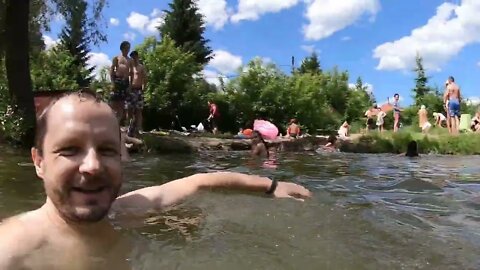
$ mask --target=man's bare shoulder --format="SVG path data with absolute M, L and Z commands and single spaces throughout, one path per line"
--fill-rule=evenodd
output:
M 38 220 L 36 210 L 34 211 L 28 212 L 3 220 L 0 226 L 0 250 L 0 266 L 8 265 L 16 260 L 20 260 L 36 249 L 41 245 L 45 238 Z

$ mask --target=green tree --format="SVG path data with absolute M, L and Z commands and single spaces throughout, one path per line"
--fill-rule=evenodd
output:
M 57 48 L 61 50 L 66 49 L 73 58 L 70 67 L 69 73 L 71 77 L 75 79 L 78 86 L 83 87 L 88 87 L 92 79 L 92 73 L 95 67 L 88 67 L 89 54 L 90 50 L 88 45 L 90 41 L 86 31 L 87 29 L 87 17 L 86 13 L 87 9 L 87 2 L 82 0 L 78 0 L 71 3 L 70 9 L 65 11 L 68 13 L 65 26 L 60 34 L 60 44 Z M 86 74 L 85 70 L 89 70 Z
M 38 90 L 74 90 L 78 89 L 80 85 L 78 84 L 77 77 L 73 76 L 74 75 L 81 77 L 86 77 L 90 75 L 90 70 L 80 66 L 72 70 L 72 64 L 76 59 L 66 48 L 61 47 L 54 49 L 41 52 L 31 63 L 31 73 L 33 84 L 33 89 Z
M 302 74 L 309 73 L 317 74 L 322 72 L 317 54 L 314 52 L 308 57 L 307 57 L 303 60 L 298 72 Z
M 367 86 L 363 84 L 361 77 L 358 77 L 354 88 L 351 88 L 348 94 L 348 99 L 346 107 L 345 118 L 349 123 L 352 123 L 359 120 L 363 119 L 365 111 L 372 106 L 372 98 L 370 98 L 374 95 L 367 92 L 368 88 Z
M 159 126 L 165 126 L 175 119 L 175 115 L 177 115 L 184 99 L 184 95 L 192 85 L 194 81 L 194 75 L 199 73 L 202 69 L 202 66 L 195 62 L 195 56 L 191 53 L 185 52 L 176 46 L 174 41 L 165 35 L 160 43 L 153 37 L 146 38 L 143 43 L 136 48 L 142 58 L 145 67 L 148 73 L 148 83 L 145 92 L 145 100 L 149 108 L 151 118 L 155 121 L 147 123 L 147 127 L 157 128 Z M 162 123 L 158 122 L 159 114 L 163 116 Z
M 416 66 L 414 70 L 416 72 L 417 76 L 415 79 L 415 88 L 413 89 L 415 101 L 416 106 L 417 105 L 421 105 L 423 101 L 424 96 L 430 92 L 430 88 L 428 86 L 428 78 L 426 74 L 425 70 L 423 66 L 423 59 L 417 52 L 416 61 Z
M 30 40 L 32 38 L 30 34 L 31 22 L 34 21 L 39 23 L 48 21 L 46 15 L 50 7 L 57 9 L 61 15 L 73 0 L 51 0 L 51 2 L 34 0 L 30 1 L 6 0 L 0 0 L 0 29 L 1 27 L 0 36 L 0 59 L 5 56 L 6 75 L 8 84 L 9 98 L 15 113 L 20 116 L 24 124 L 25 132 L 21 139 L 25 146 L 33 145 L 35 125 L 35 111 L 33 98 L 32 83 L 30 75 L 30 63 L 29 61 L 31 49 Z M 105 40 L 105 36 L 101 34 L 100 26 L 97 22 L 101 19 L 101 12 L 107 0 L 94 0 L 91 15 L 88 26 L 91 31 L 93 43 Z M 32 3 L 39 4 L 36 8 L 31 7 Z M 39 15 L 32 11 L 39 11 Z M 36 37 L 40 36 L 37 30 Z M 43 23 L 44 27 L 48 23 Z
M 176 45 L 182 48 L 186 51 L 194 54 L 196 62 L 203 65 L 209 62 L 212 58 L 212 51 L 208 45 L 209 40 L 203 37 L 205 30 L 203 15 L 199 13 L 199 11 L 195 1 L 191 0 L 173 0 L 173 2 L 169 4 L 170 10 L 165 10 L 166 15 L 164 23 L 158 27 L 162 39 L 167 36 L 174 40 Z

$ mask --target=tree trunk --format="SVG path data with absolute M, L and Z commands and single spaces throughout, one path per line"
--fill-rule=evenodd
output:
M 5 60 L 9 92 L 12 99 L 12 105 L 17 105 L 17 112 L 23 117 L 26 134 L 21 140 L 25 146 L 33 146 L 35 125 L 35 114 L 34 101 L 29 66 L 29 0 L 6 0 L 6 13 L 5 24 L 6 28 Z

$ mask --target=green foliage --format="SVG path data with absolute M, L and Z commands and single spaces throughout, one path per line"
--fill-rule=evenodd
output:
M 345 119 L 350 123 L 360 120 L 364 118 L 364 113 L 373 105 L 372 102 L 371 95 L 367 91 L 367 87 L 363 84 L 362 79 L 358 77 L 354 88 L 350 89 L 348 93 L 348 98 L 345 115 Z
M 5 68 L 2 61 L 0 61 L 0 139 L 4 139 L 11 142 L 15 144 L 19 144 L 21 139 L 25 136 L 25 131 L 28 129 L 25 127 L 26 123 L 20 115 L 21 114 L 16 113 L 18 108 L 14 104 L 12 107 L 12 104 L 7 85 Z
M 317 54 L 314 52 L 310 55 L 312 56 L 307 57 L 303 60 L 298 72 L 302 74 L 309 73 L 317 74 L 322 72 L 318 58 Z
M 212 51 L 208 45 L 209 40 L 203 37 L 205 30 L 203 15 L 199 11 L 195 0 L 174 0 L 169 4 L 170 10 L 165 10 L 166 14 L 164 23 L 158 29 L 163 40 L 167 35 L 174 40 L 176 45 L 193 54 L 197 63 L 202 65 L 208 63 L 212 58 Z
M 457 136 L 451 136 L 446 133 L 446 129 L 435 128 L 433 134 L 426 135 L 405 130 L 397 133 L 389 132 L 381 133 L 373 132 L 363 136 L 351 144 L 346 144 L 342 145 L 342 151 L 361 153 L 395 153 L 397 154 L 406 152 L 407 144 L 414 139 L 418 145 L 418 152 L 424 154 L 431 154 L 476 155 L 480 154 L 480 136 L 474 133 L 464 134 Z
M 66 9 L 67 17 L 66 24 L 59 36 L 60 36 L 60 45 L 56 49 L 67 50 L 73 58 L 72 64 L 70 66 L 71 70 L 68 72 L 75 79 L 77 84 L 81 87 L 88 87 L 92 79 L 91 73 L 92 73 L 95 67 L 88 67 L 87 61 L 89 60 L 89 39 L 86 32 L 87 16 L 86 12 L 87 10 L 87 2 L 80 0 L 76 0 L 72 4 L 67 11 Z M 83 72 L 86 70 L 90 71 L 87 73 Z
M 31 73 L 33 84 L 33 89 L 38 90 L 74 90 L 79 88 L 75 75 L 79 74 L 82 76 L 88 76 L 91 72 L 88 70 L 83 68 L 73 67 L 75 59 L 69 52 L 62 48 L 58 48 L 41 52 L 36 59 L 32 59 L 31 66 Z
M 424 96 L 430 92 L 430 88 L 427 86 L 428 82 L 428 78 L 427 78 L 425 70 L 423 66 L 423 59 L 417 52 L 416 61 L 416 68 L 413 70 L 416 72 L 417 76 L 415 79 L 415 87 L 412 91 L 414 92 L 415 103 L 417 106 L 422 104 L 423 102 Z
M 136 48 L 142 58 L 143 62 L 148 74 L 148 83 L 145 92 L 145 100 L 149 110 L 147 118 L 158 120 L 160 118 L 164 119 L 156 124 L 152 123 L 146 125 L 155 127 L 162 126 L 168 126 L 169 124 L 179 112 L 186 102 L 185 95 L 190 89 L 194 88 L 194 76 L 202 70 L 202 66 L 195 62 L 195 57 L 192 53 L 188 53 L 175 46 L 175 42 L 167 36 L 165 36 L 160 43 L 153 37 L 148 38 Z M 190 99 L 194 95 L 190 93 L 189 95 Z

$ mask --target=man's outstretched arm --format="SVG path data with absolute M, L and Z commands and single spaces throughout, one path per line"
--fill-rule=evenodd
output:
M 198 191 L 204 189 L 210 189 L 223 188 L 231 190 L 239 190 L 252 191 L 262 193 L 269 191 L 272 187 L 273 181 L 265 177 L 229 172 L 218 172 L 216 173 L 210 173 L 196 174 L 191 176 L 166 183 L 162 185 L 149 187 L 133 191 L 119 197 L 115 202 L 114 207 L 130 209 L 143 209 L 147 210 L 151 209 L 160 210 L 169 206 L 177 204 Z M 297 184 L 285 182 L 278 182 L 272 196 L 279 198 L 291 198 L 300 199 L 310 197 L 311 193 L 305 188 Z

